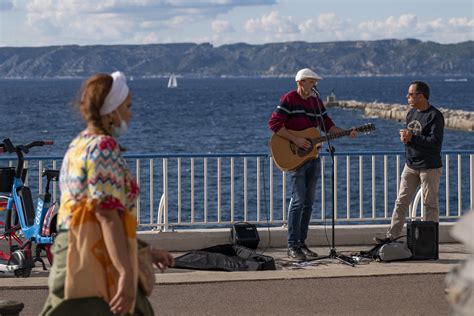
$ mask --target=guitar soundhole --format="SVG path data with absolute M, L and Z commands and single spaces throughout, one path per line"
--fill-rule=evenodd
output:
M 314 146 L 313 145 L 311 146 L 307 149 L 299 148 L 298 146 L 297 152 L 298 156 L 303 157 L 305 156 L 312 151 Z
M 301 148 L 296 146 L 297 145 L 292 142 L 290 142 L 290 148 L 291 152 L 295 155 L 298 155 L 299 157 L 303 157 L 305 156 L 312 151 L 314 146 L 312 144 L 310 148 L 306 149 Z
M 296 145 L 292 142 L 288 143 L 290 144 L 290 149 L 293 154 L 296 154 L 297 149 Z

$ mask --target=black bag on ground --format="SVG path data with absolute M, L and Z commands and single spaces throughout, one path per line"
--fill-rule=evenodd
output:
M 240 245 L 224 244 L 189 252 L 179 257 L 175 258 L 175 268 L 180 268 L 202 270 L 235 271 L 249 271 L 272 270 L 276 270 L 275 263 L 273 257 L 259 254 L 252 249 Z

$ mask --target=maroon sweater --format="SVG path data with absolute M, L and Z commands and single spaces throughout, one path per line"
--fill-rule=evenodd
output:
M 289 92 L 281 97 L 279 106 L 276 108 L 268 122 L 269 128 L 276 134 L 284 125 L 287 129 L 299 131 L 311 127 L 317 127 L 321 125 L 321 119 L 323 119 L 326 130 L 325 132 L 335 125 L 331 119 L 327 114 L 326 110 L 320 98 L 312 96 L 305 100 L 295 90 Z M 320 129 L 324 131 L 322 125 Z

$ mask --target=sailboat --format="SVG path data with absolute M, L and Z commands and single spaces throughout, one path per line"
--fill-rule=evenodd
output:
M 171 74 L 169 78 L 167 87 L 170 88 L 175 88 L 179 85 L 177 85 L 177 80 L 175 74 Z

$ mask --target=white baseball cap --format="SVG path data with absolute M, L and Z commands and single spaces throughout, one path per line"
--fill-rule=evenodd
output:
M 313 79 L 319 80 L 323 79 L 317 74 L 315 72 L 308 68 L 305 68 L 298 71 L 295 77 L 295 80 L 296 82 L 304 79 Z

